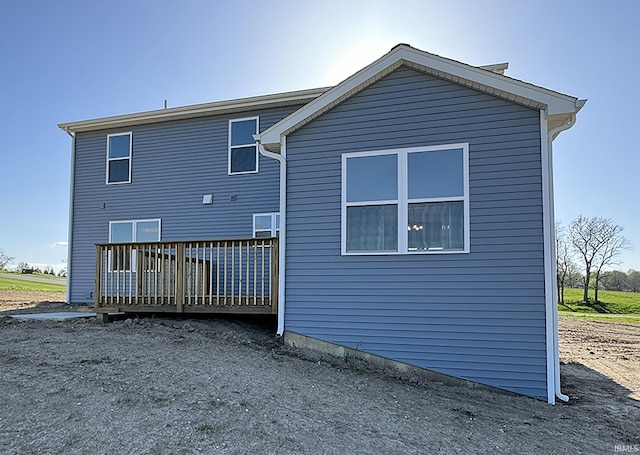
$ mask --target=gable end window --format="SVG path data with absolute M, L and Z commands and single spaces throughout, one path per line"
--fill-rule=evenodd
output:
M 258 146 L 252 135 L 258 134 L 259 121 L 258 117 L 247 118 L 232 120 L 229 121 L 229 140 L 228 163 L 228 171 L 229 175 L 253 173 L 257 173 L 259 160 L 258 155 Z
M 469 253 L 468 143 L 342 154 L 342 255 L 361 254 Z
M 131 167 L 132 145 L 132 132 L 127 133 L 111 134 L 107 136 L 107 149 L 106 184 L 110 184 L 131 183 Z

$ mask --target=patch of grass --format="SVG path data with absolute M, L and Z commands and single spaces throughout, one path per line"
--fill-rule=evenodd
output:
M 625 323 L 632 324 L 640 326 L 640 316 L 633 317 L 633 315 L 607 315 L 595 313 L 579 313 L 568 311 L 559 311 L 559 315 L 590 320 L 595 321 L 600 321 L 618 323 Z
M 615 314 L 640 314 L 640 293 L 623 292 L 613 291 L 599 291 L 599 302 L 593 302 L 594 294 L 591 290 L 589 296 L 591 300 L 588 302 L 582 302 L 583 293 L 583 289 L 565 289 L 565 303 L 558 305 L 560 311 L 564 311 L 584 313 Z
M 15 291 L 32 291 L 53 292 L 66 293 L 66 285 L 57 283 L 47 283 L 22 280 L 0 275 L 0 291 L 4 290 Z

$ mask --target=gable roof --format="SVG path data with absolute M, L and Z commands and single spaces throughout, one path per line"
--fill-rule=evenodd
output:
M 409 67 L 430 75 L 511 101 L 536 110 L 546 109 L 548 117 L 548 129 L 550 130 L 567 122 L 585 104 L 583 100 L 506 76 L 502 74 L 507 65 L 503 64 L 476 67 L 417 49 L 405 44 L 398 44 L 388 53 L 316 98 L 303 107 L 259 134 L 262 145 L 269 150 L 278 151 L 280 146 L 280 137 L 290 134 L 366 88 L 402 66 Z
M 330 88 L 322 88 L 288 92 L 207 103 L 122 115 L 72 122 L 62 123 L 57 126 L 70 133 L 99 130 L 109 128 L 129 127 L 131 126 L 215 115 L 234 113 L 257 109 L 262 109 L 303 104 L 318 97 Z

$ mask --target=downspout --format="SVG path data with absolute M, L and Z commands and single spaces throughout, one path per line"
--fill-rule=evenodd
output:
M 71 303 L 71 266 L 72 244 L 72 232 L 73 212 L 73 208 L 75 180 L 75 146 L 76 140 L 75 133 L 70 132 L 69 127 L 67 127 L 63 130 L 72 138 L 71 149 L 71 159 L 70 180 L 69 213 L 68 229 L 67 248 L 67 280 L 66 301 L 67 305 Z
M 258 143 L 260 154 L 268 158 L 277 160 L 280 164 L 280 183 L 279 196 L 280 218 L 279 255 L 278 299 L 277 308 L 277 330 L 276 335 L 279 337 L 283 335 L 285 321 L 284 317 L 285 303 L 285 274 L 286 263 L 285 259 L 286 247 L 286 172 L 287 168 L 286 155 L 286 139 L 283 135 L 281 138 L 281 153 L 276 153 L 266 150 L 262 144 L 259 135 L 255 135 L 254 137 Z
M 559 350 L 558 317 L 558 299 L 556 282 L 557 278 L 556 247 L 555 219 L 553 174 L 552 145 L 554 137 L 560 133 L 569 129 L 575 124 L 576 119 L 576 115 L 574 112 L 566 123 L 547 132 L 547 137 L 546 158 L 548 181 L 547 185 L 549 213 L 547 227 L 549 234 L 549 241 L 548 246 L 550 254 L 549 262 L 547 263 L 548 269 L 548 286 L 547 290 L 551 295 L 551 313 L 548 317 L 547 322 L 551 324 L 553 359 L 554 389 L 555 397 L 564 402 L 569 402 L 569 397 L 561 392 Z M 546 126 L 546 111 L 541 111 L 541 116 Z

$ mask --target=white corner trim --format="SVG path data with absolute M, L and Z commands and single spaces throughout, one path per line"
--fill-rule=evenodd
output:
M 76 142 L 75 133 L 70 133 L 68 130 L 67 133 L 72 137 L 71 148 L 71 157 L 70 182 L 69 203 L 68 226 L 68 231 L 67 266 L 67 280 L 66 301 L 67 305 L 71 303 L 71 283 L 72 285 L 71 277 L 72 259 L 73 237 L 74 209 L 74 198 L 75 178 Z
M 545 329 L 546 351 L 547 397 L 547 403 L 555 404 L 555 388 L 556 369 L 558 362 L 556 355 L 554 331 L 557 331 L 557 316 L 554 312 L 554 301 L 556 292 L 555 261 L 555 242 L 554 238 L 555 226 L 552 196 L 552 174 L 547 125 L 547 113 L 541 109 L 540 114 L 541 145 L 542 185 L 543 207 L 544 274 L 545 290 Z

